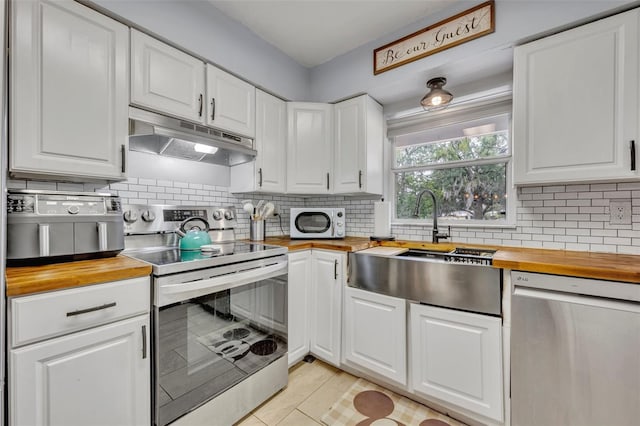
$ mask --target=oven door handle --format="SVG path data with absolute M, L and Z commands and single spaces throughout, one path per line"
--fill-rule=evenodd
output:
M 206 279 L 174 284 L 164 284 L 159 287 L 158 295 L 157 306 L 164 306 L 173 303 L 186 300 L 204 295 L 211 294 L 221 291 L 242 286 L 262 280 L 286 274 L 288 262 L 285 260 L 269 266 L 255 268 L 235 273 L 227 274 Z

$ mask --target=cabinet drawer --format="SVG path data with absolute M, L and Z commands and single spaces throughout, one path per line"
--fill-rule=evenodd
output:
M 10 342 L 14 348 L 25 344 L 107 323 L 126 317 L 149 312 L 150 306 L 150 279 L 146 277 L 138 278 L 65 290 L 15 298 L 10 299 Z

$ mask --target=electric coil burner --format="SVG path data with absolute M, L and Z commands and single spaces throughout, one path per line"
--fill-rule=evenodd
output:
M 197 424 L 202 412 L 214 417 L 214 424 L 233 424 L 287 384 L 287 248 L 235 240 L 236 217 L 234 207 L 219 208 L 198 206 L 124 205 L 123 209 L 125 225 L 125 254 L 151 264 L 153 273 L 153 314 L 154 336 L 152 359 L 154 367 L 154 426 L 164 426 L 183 416 L 187 422 Z M 209 224 L 212 244 L 199 251 L 179 250 L 179 237 L 174 231 L 188 219 L 199 216 Z M 228 396 L 240 402 L 232 407 L 224 403 Z

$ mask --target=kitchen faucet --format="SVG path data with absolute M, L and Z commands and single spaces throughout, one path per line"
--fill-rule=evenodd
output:
M 420 191 L 418 195 L 415 210 L 413 216 L 417 218 L 419 214 L 420 203 L 422 198 L 425 193 L 427 193 L 431 196 L 433 205 L 433 220 L 432 243 L 438 243 L 440 239 L 445 239 L 450 238 L 450 233 L 439 233 L 438 229 L 437 220 L 437 204 L 435 195 L 430 189 L 425 189 Z

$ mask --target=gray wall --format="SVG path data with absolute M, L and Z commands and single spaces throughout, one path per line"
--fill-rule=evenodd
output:
M 311 76 L 311 98 L 317 101 L 333 101 L 366 92 L 377 99 L 389 99 L 393 102 L 398 102 L 411 95 L 408 89 L 417 85 L 424 87 L 428 77 L 456 75 L 457 79 L 450 78 L 447 88 L 458 95 L 457 84 L 476 83 L 475 91 L 486 90 L 481 80 L 510 68 L 512 46 L 530 37 L 561 28 L 605 12 L 620 9 L 625 3 L 628 7 L 639 2 L 607 0 L 584 1 L 572 0 L 545 1 L 541 0 L 496 0 L 496 29 L 493 33 L 375 76 L 372 71 L 372 57 L 374 49 L 440 21 L 480 3 L 480 1 L 462 1 L 436 15 L 417 21 L 394 33 L 382 36 L 374 41 L 312 69 Z M 386 112 L 390 102 L 383 102 Z
M 309 98 L 309 70 L 294 61 L 272 45 L 264 41 L 248 29 L 219 12 L 204 0 L 193 1 L 157 0 L 91 0 L 95 5 L 130 22 L 195 54 L 273 94 L 287 100 L 304 100 Z

